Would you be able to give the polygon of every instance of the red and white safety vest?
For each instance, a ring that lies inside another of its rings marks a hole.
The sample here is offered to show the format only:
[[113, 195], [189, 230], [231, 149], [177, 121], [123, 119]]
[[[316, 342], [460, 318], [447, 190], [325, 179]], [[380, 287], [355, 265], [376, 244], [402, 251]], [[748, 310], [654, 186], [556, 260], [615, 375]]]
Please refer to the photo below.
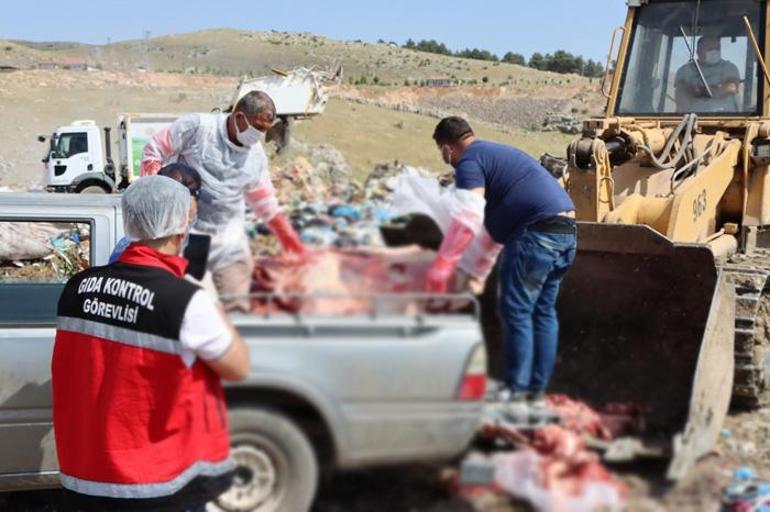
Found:
[[116, 264], [89, 269], [75, 276], [66, 284], [58, 305], [58, 322], [52, 365], [54, 431], [63, 487], [81, 495], [104, 498], [164, 500], [189, 493], [200, 495], [200, 487], [221, 491], [227, 488], [233, 467], [229, 459], [229, 442], [224, 395], [219, 377], [199, 358], [190, 368], [185, 365], [181, 356], [180, 329], [187, 306], [198, 287], [182, 279], [187, 262], [182, 258], [162, 254], [148, 247], [134, 244], [126, 249]]

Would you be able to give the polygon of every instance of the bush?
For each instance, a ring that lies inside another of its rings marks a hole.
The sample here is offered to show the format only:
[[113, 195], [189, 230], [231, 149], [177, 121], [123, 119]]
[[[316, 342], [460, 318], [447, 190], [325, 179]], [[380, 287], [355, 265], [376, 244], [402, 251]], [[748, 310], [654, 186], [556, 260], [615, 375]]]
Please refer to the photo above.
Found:
[[488, 76], [484, 76], [483, 78], [482, 76], [482, 82], [486, 84], [487, 82], [488, 84], [489, 80]]

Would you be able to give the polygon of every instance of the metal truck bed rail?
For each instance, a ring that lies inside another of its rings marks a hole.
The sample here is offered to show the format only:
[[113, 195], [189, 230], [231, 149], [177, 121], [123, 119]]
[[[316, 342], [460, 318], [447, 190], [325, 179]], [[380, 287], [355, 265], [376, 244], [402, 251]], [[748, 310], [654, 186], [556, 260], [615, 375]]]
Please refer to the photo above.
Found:
[[[258, 316], [266, 319], [289, 316], [301, 321], [311, 318], [336, 318], [340, 315], [333, 314], [303, 313], [301, 306], [295, 311], [277, 310], [281, 302], [311, 300], [366, 300], [369, 304], [369, 314], [355, 314], [351, 316], [364, 317], [376, 320], [387, 318], [409, 318], [411, 322], [424, 323], [426, 319], [441, 316], [471, 315], [475, 319], [480, 319], [480, 306], [476, 297], [469, 293], [438, 294], [413, 292], [403, 293], [354, 293], [350, 294], [332, 293], [251, 293], [247, 295], [222, 295], [221, 299], [228, 300], [245, 298], [264, 301], [266, 307], [265, 311], [249, 312], [249, 316]], [[398, 313], [388, 313], [386, 305], [418, 306], [416, 312]]]

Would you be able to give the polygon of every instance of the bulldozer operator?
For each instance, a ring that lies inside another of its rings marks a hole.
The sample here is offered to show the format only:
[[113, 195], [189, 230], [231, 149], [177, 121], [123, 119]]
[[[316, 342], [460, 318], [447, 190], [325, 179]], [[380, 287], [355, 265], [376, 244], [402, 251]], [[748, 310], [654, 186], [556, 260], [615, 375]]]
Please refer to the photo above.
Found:
[[[693, 60], [677, 70], [675, 81], [675, 96], [678, 112], [734, 112], [739, 111], [738, 102], [738, 87], [741, 80], [738, 68], [735, 64], [722, 58], [720, 38], [713, 36], [702, 36], [697, 42], [697, 55], [700, 71]], [[703, 74], [701, 79], [700, 70]]]

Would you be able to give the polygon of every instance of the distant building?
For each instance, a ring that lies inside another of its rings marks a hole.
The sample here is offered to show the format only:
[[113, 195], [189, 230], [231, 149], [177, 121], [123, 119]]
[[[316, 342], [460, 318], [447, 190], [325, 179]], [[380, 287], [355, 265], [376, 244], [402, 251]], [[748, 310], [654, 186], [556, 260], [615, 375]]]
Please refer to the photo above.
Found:
[[425, 87], [450, 87], [459, 85], [459, 81], [455, 79], [449, 78], [429, 78], [425, 80]]
[[89, 65], [86, 61], [77, 59], [68, 59], [61, 61], [57, 61], [43, 62], [38, 64], [38, 69], [58, 69], [75, 70], [86, 71], [90, 69]]

